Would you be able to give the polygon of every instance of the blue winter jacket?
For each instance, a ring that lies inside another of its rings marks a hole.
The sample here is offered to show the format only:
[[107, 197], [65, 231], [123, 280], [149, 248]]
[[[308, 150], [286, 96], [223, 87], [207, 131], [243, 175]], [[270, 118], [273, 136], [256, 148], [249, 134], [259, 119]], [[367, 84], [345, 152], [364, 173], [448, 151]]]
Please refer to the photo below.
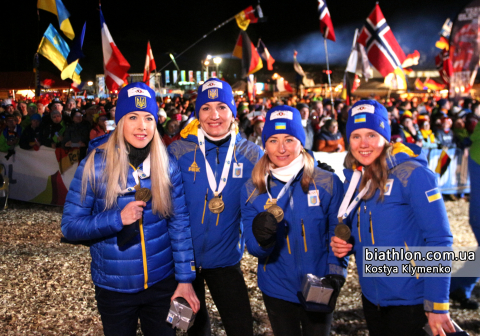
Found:
[[[123, 229], [120, 212], [130, 202], [135, 201], [135, 192], [130, 192], [117, 197], [118, 207], [105, 211], [105, 184], [99, 181], [104, 169], [102, 161], [103, 150], [98, 148], [89, 155], [95, 155], [95, 184], [99, 187], [95, 193], [89, 183], [85, 200], [81, 202], [81, 181], [86, 158], [81, 162], [71, 183], [64, 207], [61, 228], [65, 237], [70, 240], [92, 240], [90, 251], [92, 257], [91, 268], [93, 282], [100, 287], [117, 292], [132, 293], [138, 292], [174, 274], [178, 282], [191, 283], [195, 278], [195, 271], [193, 259], [193, 252], [188, 211], [185, 205], [185, 199], [180, 170], [174, 157], [170, 156], [169, 172], [172, 186], [171, 193], [174, 215], [168, 218], [153, 214], [151, 200], [147, 202], [140, 225], [140, 234], [121, 248], [117, 243], [117, 233]], [[128, 172], [127, 187], [133, 187], [136, 183], [132, 174], [134, 170], [131, 166]], [[151, 188], [150, 176], [140, 180], [140, 187]], [[138, 168], [143, 169], [143, 162]]]
[[[197, 133], [199, 124], [198, 120], [193, 120], [181, 133], [182, 139], [174, 142], [168, 147], [168, 151], [175, 156], [178, 161], [182, 175], [186, 198], [186, 203], [190, 213], [190, 221], [192, 233], [196, 265], [199, 270], [231, 266], [239, 262], [243, 256], [244, 247], [243, 228], [241, 223], [240, 206], [240, 191], [244, 183], [250, 178], [252, 170], [255, 164], [263, 154], [260, 147], [251, 142], [241, 138], [240, 134], [236, 135], [233, 160], [226, 185], [221, 195], [225, 205], [223, 212], [218, 215], [211, 212], [208, 207], [208, 203], [214, 196], [208, 182], [204, 157], [198, 145]], [[214, 174], [218, 186], [223, 168], [230, 140], [218, 147], [206, 140], [206, 156]], [[243, 166], [243, 171], [234, 168], [237, 163]]]
[[[418, 246], [451, 246], [453, 241], [450, 229], [445, 206], [437, 186], [435, 174], [428, 169], [426, 157], [418, 146], [395, 143], [393, 150], [393, 158], [387, 160], [389, 171], [385, 196], [383, 201], [379, 201], [379, 191], [369, 200], [360, 202], [356, 209], [352, 210], [346, 221], [352, 228], [353, 246], [362, 292], [368, 300], [376, 305], [385, 306], [412, 305], [423, 304], [426, 311], [432, 311], [436, 313], [444, 313], [448, 311], [450, 277], [385, 277], [363, 277], [363, 247], [368, 246], [370, 251], [379, 246], [401, 247]], [[353, 174], [352, 169], [345, 169], [344, 173], [346, 178], [344, 188], [346, 192]], [[355, 194], [358, 194], [359, 182]]]
[[[277, 233], [277, 240], [274, 246], [266, 249], [259, 245], [252, 232], [252, 222], [256, 215], [266, 210], [265, 206], [269, 200], [268, 193], [259, 194], [250, 178], [242, 190], [242, 219], [244, 226], [247, 248], [250, 253], [258, 258], [258, 286], [266, 295], [291, 302], [299, 303], [297, 292], [301, 290], [301, 285], [304, 275], [310, 273], [319, 276], [324, 276], [328, 274], [339, 274], [345, 276], [349, 258], [338, 258], [334, 256], [329, 243], [338, 222], [337, 216], [343, 193], [343, 186], [337, 175], [316, 167], [314, 171], [314, 183], [310, 183], [309, 192], [305, 193], [301, 186], [302, 170], [298, 175], [282, 198], [276, 203], [284, 210], [284, 219], [278, 224]], [[269, 183], [272, 198], [277, 196], [285, 184], [272, 176]]]

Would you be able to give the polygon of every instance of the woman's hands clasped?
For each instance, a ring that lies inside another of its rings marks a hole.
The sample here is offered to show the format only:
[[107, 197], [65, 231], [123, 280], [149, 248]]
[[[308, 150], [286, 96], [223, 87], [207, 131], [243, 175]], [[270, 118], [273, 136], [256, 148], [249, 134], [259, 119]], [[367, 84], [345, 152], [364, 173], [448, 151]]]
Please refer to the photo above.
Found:
[[331, 239], [331, 243], [330, 244], [331, 246], [335, 256], [339, 258], [345, 257], [352, 249], [353, 245], [348, 243], [345, 241], [335, 236], [334, 235]]
[[121, 217], [123, 225], [129, 225], [133, 223], [142, 218], [144, 208], [147, 204], [143, 201], [132, 201], [125, 206], [121, 212]]

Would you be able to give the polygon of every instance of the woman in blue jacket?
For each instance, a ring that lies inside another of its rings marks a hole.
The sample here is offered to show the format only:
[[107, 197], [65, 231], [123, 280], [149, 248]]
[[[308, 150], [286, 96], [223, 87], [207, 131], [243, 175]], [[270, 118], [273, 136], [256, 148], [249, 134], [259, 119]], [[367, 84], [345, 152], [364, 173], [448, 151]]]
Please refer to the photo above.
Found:
[[258, 258], [258, 284], [263, 293], [264, 301], [275, 336], [308, 335], [329, 335], [332, 318], [332, 313], [309, 312], [302, 306], [297, 295], [301, 288], [303, 277], [308, 273], [329, 279], [337, 294], [345, 280], [347, 260], [335, 257], [328, 244], [338, 222], [337, 213], [343, 193], [341, 181], [335, 174], [315, 167], [313, 157], [304, 150], [305, 138], [299, 110], [285, 105], [273, 108], [267, 114], [262, 136], [265, 154], [256, 165], [252, 173], [252, 177], [242, 189], [242, 219], [244, 226], [247, 247], [250, 253]]
[[117, 128], [104, 143], [90, 153], [77, 170], [66, 199], [61, 227], [66, 239], [73, 241], [89, 241], [92, 259], [91, 268], [98, 308], [101, 316], [105, 335], [135, 335], [139, 317], [144, 335], [175, 335], [174, 331], [166, 321], [171, 300], [179, 296], [185, 298], [196, 312], [200, 307], [191, 284], [195, 277], [193, 254], [188, 212], [186, 207], [180, 171], [174, 158], [169, 156], [156, 129], [157, 107], [154, 91], [143, 83], [131, 83], [120, 91], [117, 104], [116, 119]]
[[236, 116], [236, 108], [231, 87], [227, 82], [211, 78], [198, 88], [198, 94], [196, 102], [196, 118], [181, 131], [181, 139], [174, 142], [168, 147], [169, 152], [177, 158], [182, 175], [186, 198], [186, 203], [189, 210], [197, 272], [197, 276], [193, 285], [201, 303], [200, 310], [195, 319], [195, 324], [189, 330], [189, 335], [210, 335], [211, 331], [208, 313], [205, 301], [205, 281], [221, 316], [227, 335], [253, 336], [253, 321], [247, 289], [240, 266], [240, 262], [244, 249], [243, 229], [240, 216], [240, 189], [249, 177], [255, 164], [262, 155], [262, 151], [257, 145], [242, 138], [234, 121]]
[[337, 237], [332, 237], [332, 248], [337, 257], [346, 256], [351, 251], [355, 254], [362, 294], [363, 307], [370, 335], [424, 335], [423, 328], [427, 320], [435, 336], [455, 331], [449, 319], [449, 275], [442, 277], [411, 276], [407, 277], [383, 276], [365, 276], [364, 271], [363, 248], [368, 246], [371, 251], [377, 246], [410, 247], [424, 246], [432, 250], [438, 247], [450, 247], [453, 241], [443, 200], [436, 183], [435, 174], [428, 169], [426, 157], [418, 146], [398, 143], [391, 145], [387, 111], [384, 106], [373, 100], [358, 101], [350, 110], [347, 122], [347, 136], [351, 145], [345, 161], [345, 185], [346, 195], [339, 211], [339, 216], [352, 228], [352, 238], [347, 242]]

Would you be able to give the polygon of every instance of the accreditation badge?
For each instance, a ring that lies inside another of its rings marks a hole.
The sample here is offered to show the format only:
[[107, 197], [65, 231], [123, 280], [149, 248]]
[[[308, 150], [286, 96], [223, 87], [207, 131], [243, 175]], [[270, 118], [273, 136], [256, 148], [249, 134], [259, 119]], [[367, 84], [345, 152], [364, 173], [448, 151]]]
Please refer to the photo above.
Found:
[[393, 186], [394, 180], [392, 179], [387, 179], [385, 187], [385, 190], [384, 195], [386, 196], [390, 196], [391, 194], [391, 193]]
[[233, 163], [233, 167], [232, 176], [234, 178], [243, 178], [243, 163]]
[[319, 197], [318, 192], [317, 190], [310, 190], [308, 193], [308, 206], [310, 207], [314, 206], [318, 206], [320, 205], [320, 201]]

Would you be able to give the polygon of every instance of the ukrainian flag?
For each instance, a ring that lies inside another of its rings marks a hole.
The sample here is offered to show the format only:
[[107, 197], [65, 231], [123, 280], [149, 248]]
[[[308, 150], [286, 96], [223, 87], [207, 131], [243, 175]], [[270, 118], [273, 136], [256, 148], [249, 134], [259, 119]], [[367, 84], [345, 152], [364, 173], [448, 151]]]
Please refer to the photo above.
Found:
[[430, 203], [434, 201], [438, 200], [442, 198], [441, 194], [438, 188], [436, 188], [426, 192], [426, 195], [429, 202]]
[[357, 123], [366, 122], [366, 115], [364, 114], [359, 114], [361, 115], [356, 115], [354, 119], [354, 123]]
[[[55, 28], [50, 24], [43, 37], [41, 41], [37, 52], [42, 55], [49, 60], [62, 72], [68, 65], [67, 59], [70, 49], [68, 45], [65, 41], [59, 34]], [[78, 64], [76, 64], [75, 70], [70, 78], [78, 84], [81, 83], [80, 75], [79, 75], [83, 68]]]
[[286, 123], [277, 122], [276, 124], [275, 122], [275, 130], [286, 130]]
[[61, 0], [38, 0], [37, 4], [37, 8], [50, 12], [54, 14], [58, 17], [60, 28], [69, 39], [74, 40], [75, 35], [69, 19], [70, 14], [69, 13], [63, 4]]

